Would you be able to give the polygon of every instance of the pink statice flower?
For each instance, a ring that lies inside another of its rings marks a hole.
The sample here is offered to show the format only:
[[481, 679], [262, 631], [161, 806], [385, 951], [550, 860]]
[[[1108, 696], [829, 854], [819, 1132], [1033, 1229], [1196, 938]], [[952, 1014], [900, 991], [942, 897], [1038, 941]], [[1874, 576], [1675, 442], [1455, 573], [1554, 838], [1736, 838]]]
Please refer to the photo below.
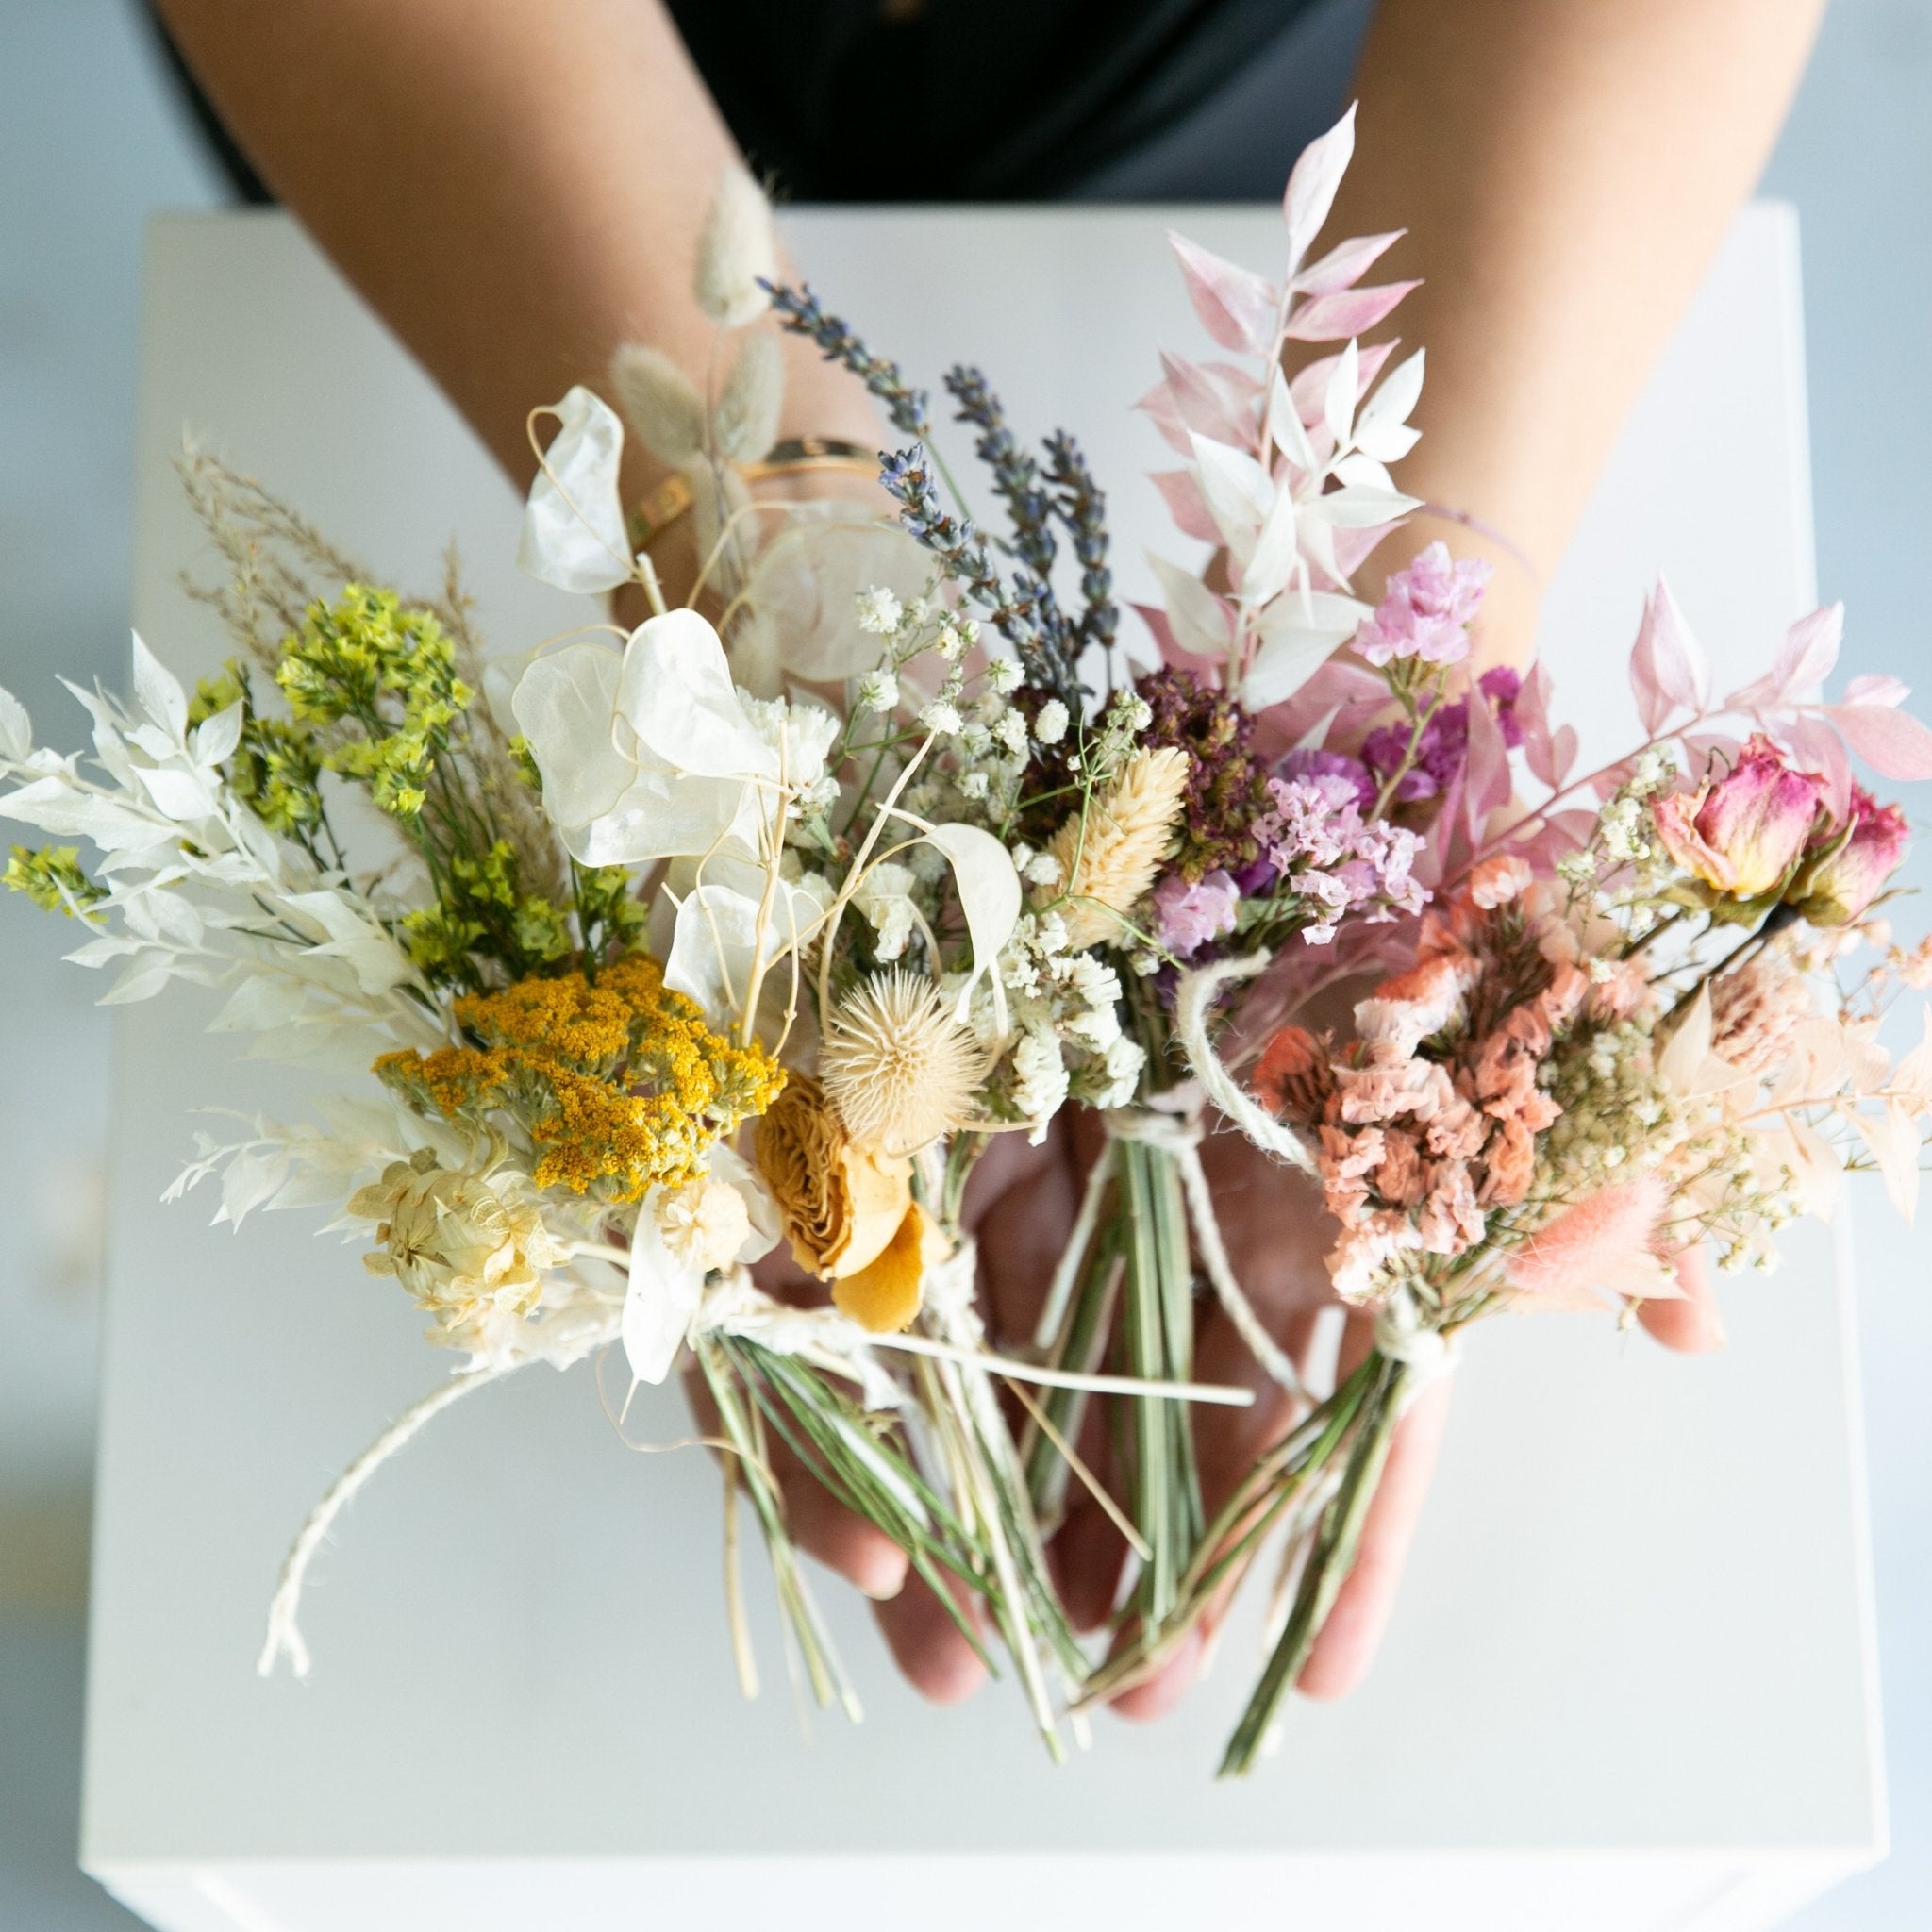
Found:
[[1193, 883], [1175, 874], [1164, 878], [1153, 892], [1157, 917], [1157, 937], [1161, 946], [1178, 958], [1189, 958], [1213, 940], [1234, 930], [1240, 891], [1227, 871], [1216, 869]]
[[1382, 602], [1356, 633], [1356, 649], [1367, 662], [1380, 669], [1397, 658], [1415, 658], [1429, 663], [1448, 665], [1464, 661], [1471, 646], [1467, 628], [1477, 613], [1492, 566], [1480, 559], [1453, 560], [1445, 542], [1432, 542], [1408, 566], [1388, 578]]
[[1255, 821], [1254, 835], [1281, 882], [1275, 891], [1294, 893], [1308, 903], [1317, 915], [1301, 933], [1306, 944], [1330, 943], [1344, 915], [1374, 921], [1420, 911], [1428, 895], [1411, 874], [1423, 843], [1420, 835], [1380, 820], [1363, 819], [1357, 785], [1349, 775], [1321, 772], [1305, 777], [1271, 779], [1268, 788], [1274, 808]]

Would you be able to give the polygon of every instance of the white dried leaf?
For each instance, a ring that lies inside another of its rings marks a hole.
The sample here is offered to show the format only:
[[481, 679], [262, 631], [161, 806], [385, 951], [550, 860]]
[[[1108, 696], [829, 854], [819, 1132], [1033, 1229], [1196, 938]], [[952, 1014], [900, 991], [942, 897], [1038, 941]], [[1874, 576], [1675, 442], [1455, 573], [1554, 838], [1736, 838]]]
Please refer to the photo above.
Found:
[[567, 591], [587, 595], [607, 591], [628, 580], [634, 568], [618, 484], [624, 429], [614, 411], [585, 387], [575, 385], [550, 411], [561, 424], [529, 489], [516, 564], [524, 573]]
[[23, 763], [33, 750], [31, 720], [26, 708], [9, 691], [0, 686], [0, 756]]

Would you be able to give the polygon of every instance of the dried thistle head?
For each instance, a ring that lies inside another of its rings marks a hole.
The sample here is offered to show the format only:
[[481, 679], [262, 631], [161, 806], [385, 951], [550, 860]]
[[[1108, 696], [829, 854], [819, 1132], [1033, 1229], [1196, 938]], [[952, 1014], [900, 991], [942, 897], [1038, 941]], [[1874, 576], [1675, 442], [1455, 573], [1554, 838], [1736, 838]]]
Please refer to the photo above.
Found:
[[827, 1026], [821, 1050], [821, 1074], [825, 1091], [853, 1141], [895, 1156], [909, 1155], [962, 1125], [973, 1116], [973, 1096], [985, 1072], [985, 1058], [970, 1031], [958, 1024], [933, 982], [903, 968], [872, 976], [840, 1003]]
[[1065, 904], [1059, 908], [1073, 950], [1084, 948], [1120, 935], [1124, 917], [1151, 890], [1159, 868], [1174, 848], [1175, 828], [1188, 782], [1190, 760], [1186, 751], [1171, 746], [1139, 752], [1112, 785], [1091, 800], [1084, 813], [1070, 818], [1056, 831], [1047, 848], [1058, 863]]

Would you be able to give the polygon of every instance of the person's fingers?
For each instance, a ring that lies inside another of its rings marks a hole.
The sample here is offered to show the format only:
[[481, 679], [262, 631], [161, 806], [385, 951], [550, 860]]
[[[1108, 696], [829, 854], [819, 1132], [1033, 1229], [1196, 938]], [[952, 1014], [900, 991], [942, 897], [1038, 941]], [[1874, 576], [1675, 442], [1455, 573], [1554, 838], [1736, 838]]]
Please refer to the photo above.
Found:
[[1158, 1673], [1110, 1699], [1110, 1707], [1123, 1718], [1137, 1722], [1152, 1722], [1167, 1715], [1182, 1702], [1199, 1675], [1206, 1641], [1198, 1625], [1184, 1636], [1172, 1657]]
[[1664, 1346], [1679, 1352], [1699, 1353], [1723, 1349], [1727, 1340], [1702, 1247], [1686, 1249], [1674, 1257], [1674, 1270], [1683, 1293], [1681, 1298], [1645, 1300], [1638, 1306], [1638, 1319], [1650, 1334]]
[[[796, 1545], [873, 1599], [883, 1601], [894, 1597], [905, 1584], [908, 1565], [905, 1553], [880, 1529], [843, 1507], [783, 1441], [768, 1436], [770, 1465], [784, 1500], [787, 1526]], [[685, 1379], [686, 1395], [701, 1431], [716, 1440], [720, 1434], [719, 1416], [701, 1374], [691, 1370]]]
[[1311, 1698], [1329, 1701], [1348, 1694], [1366, 1674], [1392, 1610], [1404, 1566], [1434, 1470], [1449, 1409], [1451, 1381], [1445, 1376], [1424, 1390], [1396, 1427], [1374, 1501], [1370, 1505], [1355, 1566], [1341, 1589], [1297, 1681], [1299, 1690]]
[[980, 1278], [995, 1335], [1011, 1345], [1030, 1343], [1054, 1275], [1068, 1244], [1084, 1186], [1085, 1166], [1076, 1170], [1065, 1133], [1058, 1129], [1040, 1149], [1027, 1148], [1020, 1135], [1002, 1136], [988, 1149], [969, 1185], [966, 1210], [979, 1245]]
[[[875, 1607], [874, 1617], [902, 1674], [927, 1700], [941, 1707], [960, 1703], [974, 1694], [987, 1677], [986, 1667], [924, 1579], [914, 1574], [897, 1596]], [[953, 1595], [967, 1615], [973, 1614], [970, 1596], [963, 1587], [955, 1587]]]
[[1070, 1505], [1065, 1520], [1047, 1548], [1054, 1577], [1068, 1621], [1076, 1632], [1091, 1632], [1105, 1624], [1112, 1611], [1128, 1549], [1118, 1528], [1097, 1502], [1084, 1493]]

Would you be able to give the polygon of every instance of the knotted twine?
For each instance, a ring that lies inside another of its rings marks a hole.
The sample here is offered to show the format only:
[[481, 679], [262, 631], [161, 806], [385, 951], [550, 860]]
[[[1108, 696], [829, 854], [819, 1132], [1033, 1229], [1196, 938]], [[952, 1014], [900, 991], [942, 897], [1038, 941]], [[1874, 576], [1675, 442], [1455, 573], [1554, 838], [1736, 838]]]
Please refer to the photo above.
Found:
[[[976, 1424], [991, 1441], [999, 1438], [999, 1419], [989, 1378], [997, 1374], [1108, 1392], [1154, 1394], [1245, 1406], [1253, 1401], [1249, 1391], [1191, 1383], [1144, 1384], [1132, 1378], [1074, 1374], [999, 1357], [987, 1349], [975, 1294], [976, 1248], [969, 1237], [925, 1267], [923, 1294], [943, 1339], [873, 1335], [833, 1307], [797, 1307], [765, 1295], [741, 1265], [709, 1281], [687, 1334], [691, 1341], [712, 1334], [741, 1337], [765, 1349], [845, 1374], [858, 1386], [865, 1407], [875, 1410], [902, 1406], [902, 1391], [876, 1357], [880, 1348], [933, 1356], [965, 1373], [958, 1381]], [[271, 1602], [258, 1672], [266, 1677], [286, 1654], [298, 1679], [309, 1674], [311, 1657], [299, 1629], [299, 1609], [308, 1569], [344, 1507], [384, 1464], [401, 1451], [431, 1420], [463, 1397], [538, 1361], [564, 1369], [620, 1338], [622, 1308], [598, 1299], [561, 1310], [562, 1319], [528, 1331], [537, 1340], [496, 1357], [479, 1357], [399, 1415], [334, 1481], [302, 1524], [284, 1560]], [[896, 1489], [897, 1481], [882, 1464], [877, 1473]], [[924, 1513], [908, 1492], [904, 1499], [915, 1513]]]
[[[1265, 951], [1218, 962], [1181, 974], [1175, 999], [1175, 1029], [1191, 1069], [1208, 1095], [1254, 1145], [1313, 1178], [1318, 1176], [1317, 1162], [1304, 1136], [1275, 1120], [1233, 1078], [1208, 1036], [1208, 1018], [1219, 995], [1228, 986], [1258, 976], [1272, 961]], [[1401, 1285], [1378, 1307], [1374, 1330], [1376, 1352], [1407, 1369], [1398, 1399], [1406, 1410], [1427, 1385], [1455, 1365], [1455, 1340], [1427, 1324], [1411, 1291]], [[1189, 1179], [1190, 1194], [1197, 1183], [1205, 1196], [1206, 1183], [1196, 1158]], [[1237, 1316], [1236, 1324], [1252, 1349], [1257, 1345]], [[1208, 1242], [1203, 1236], [1204, 1259], [1208, 1257]], [[1210, 1204], [1207, 1225], [1212, 1226]], [[1255, 1350], [1266, 1367], [1267, 1357]]]

